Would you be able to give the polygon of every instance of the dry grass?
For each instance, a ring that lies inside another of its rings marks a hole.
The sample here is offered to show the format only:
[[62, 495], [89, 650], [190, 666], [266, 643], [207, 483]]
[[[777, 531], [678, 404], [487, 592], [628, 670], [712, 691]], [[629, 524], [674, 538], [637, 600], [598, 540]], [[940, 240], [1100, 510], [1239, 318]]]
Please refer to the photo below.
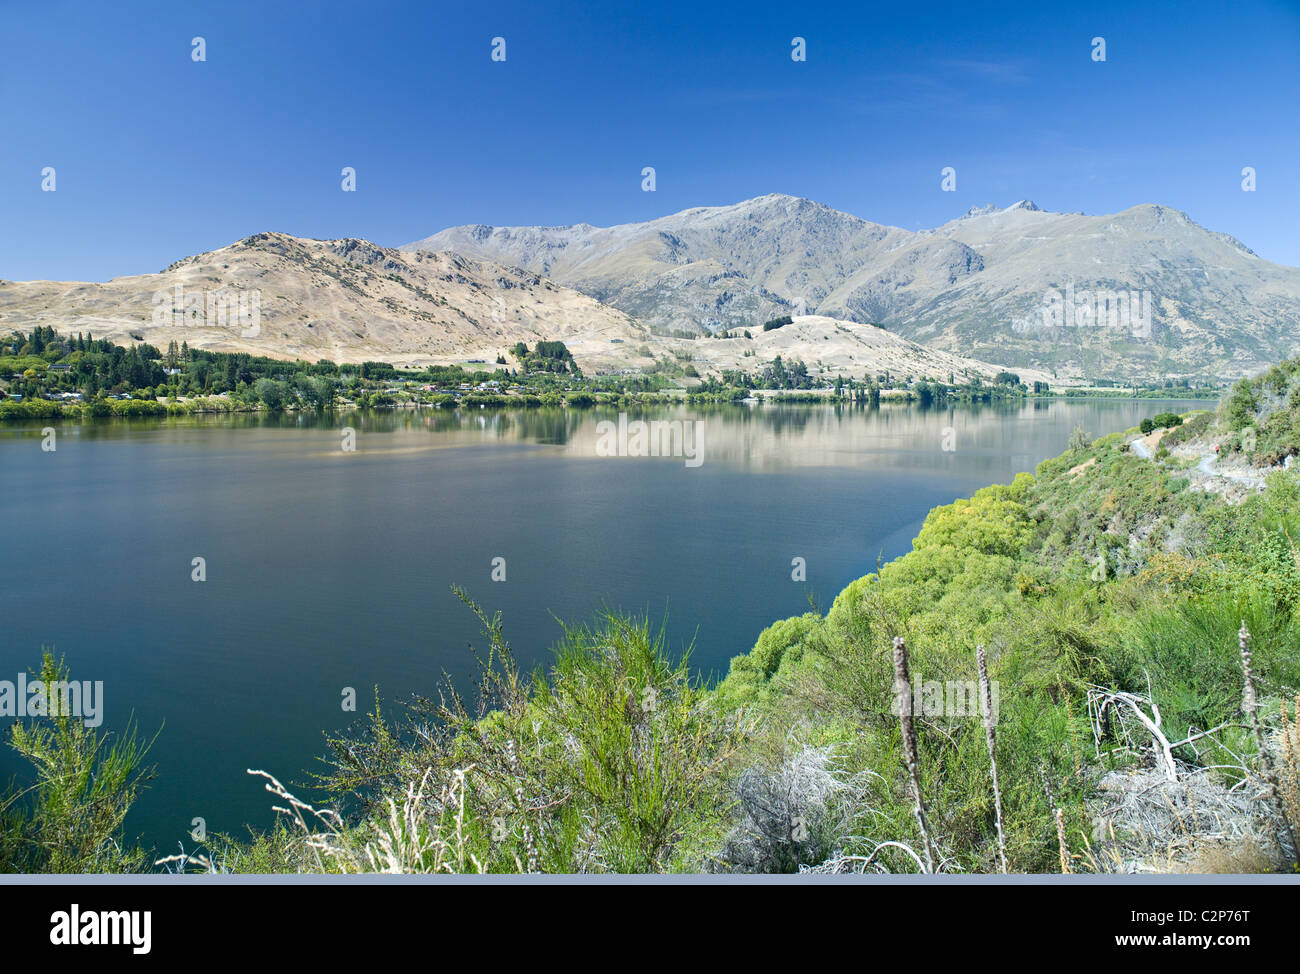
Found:
[[1184, 871], [1197, 874], [1228, 874], [1235, 875], [1268, 873], [1275, 869], [1275, 855], [1255, 838], [1247, 837], [1233, 842], [1207, 842], [1202, 844]]
[[1146, 768], [1111, 771], [1098, 784], [1099, 798], [1092, 803], [1093, 837], [1083, 858], [1090, 871], [1108, 873], [1218, 872], [1235, 862], [1238, 871], [1275, 872], [1282, 865], [1283, 851], [1275, 838], [1279, 828], [1265, 787], [1256, 779], [1246, 777], [1230, 785], [1209, 772], [1180, 765], [1178, 781], [1170, 782], [1163, 770]]
[[[278, 779], [263, 771], [249, 769], [248, 774], [264, 778], [266, 790], [286, 804], [271, 806], [289, 821], [302, 871], [335, 874], [380, 873], [394, 874], [483, 872], [483, 866], [467, 851], [463, 824], [466, 777], [473, 767], [454, 772], [440, 788], [432, 788], [432, 772], [409, 784], [400, 802], [392, 798], [386, 800], [386, 815], [373, 815], [360, 829], [348, 830], [337, 812], [330, 809], [318, 809], [296, 798]], [[164, 858], [156, 863], [176, 872], [192, 866], [206, 872], [226, 871], [203, 855], [182, 855]], [[450, 830], [438, 826], [439, 812], [456, 810]]]
[[1279, 753], [1279, 765], [1280, 793], [1287, 816], [1292, 823], [1300, 822], [1300, 692], [1294, 700], [1294, 709], [1289, 716], [1286, 701], [1282, 702], [1280, 709], [1280, 728], [1277, 734], [1276, 746]]

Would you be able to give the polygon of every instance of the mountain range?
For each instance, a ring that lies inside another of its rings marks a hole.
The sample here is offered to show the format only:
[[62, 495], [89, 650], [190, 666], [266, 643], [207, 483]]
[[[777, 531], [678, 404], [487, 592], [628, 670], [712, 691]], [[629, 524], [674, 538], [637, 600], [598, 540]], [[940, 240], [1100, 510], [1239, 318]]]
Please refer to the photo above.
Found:
[[[1156, 205], [1140, 205], [1110, 216], [1046, 212], [1027, 200], [1005, 208], [979, 207], [933, 230], [912, 231], [870, 222], [806, 199], [774, 194], [728, 206], [695, 208], [648, 222], [600, 228], [584, 224], [561, 227], [457, 226], [403, 247], [409, 251], [449, 251], [532, 270], [626, 312], [656, 332], [730, 330], [783, 314], [813, 313], [858, 322], [870, 322], [932, 347], [983, 360], [1076, 374], [1142, 377], [1243, 374], [1300, 349], [1300, 270], [1265, 261], [1233, 237], [1201, 228], [1185, 213]], [[1078, 313], [1078, 307], [1109, 295], [1133, 296], [1144, 311], [1125, 324]], [[1059, 313], [1069, 298], [1071, 314]]]
[[[776, 193], [727, 206], [693, 208], [648, 222], [612, 226], [454, 227], [396, 249], [357, 239], [313, 240], [262, 232], [215, 251], [178, 260], [161, 272], [97, 282], [0, 282], [0, 328], [29, 328], [36, 323], [122, 341], [188, 341], [192, 346], [289, 358], [390, 361], [399, 364], [496, 359], [518, 341], [565, 340], [585, 370], [642, 370], [662, 357], [695, 358], [702, 371], [762, 365], [774, 354], [802, 358], [811, 366], [858, 376], [897, 358], [902, 374], [926, 368], [988, 375], [1002, 368], [1058, 379], [1236, 377], [1300, 352], [1300, 269], [1270, 263], [1228, 235], [1207, 230], [1180, 211], [1144, 204], [1107, 216], [1046, 212], [1030, 202], [976, 208], [936, 229], [914, 231], [873, 223], [809, 200]], [[254, 294], [259, 301], [257, 327], [220, 311]], [[779, 336], [761, 332], [763, 322], [788, 314], [800, 325]], [[744, 350], [723, 334], [753, 334]]]

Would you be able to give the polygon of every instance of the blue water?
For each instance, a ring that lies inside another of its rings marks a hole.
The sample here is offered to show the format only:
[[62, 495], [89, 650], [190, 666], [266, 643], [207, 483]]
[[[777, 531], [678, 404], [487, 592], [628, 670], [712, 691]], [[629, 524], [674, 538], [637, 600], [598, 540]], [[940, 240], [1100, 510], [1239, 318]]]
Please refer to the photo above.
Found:
[[[617, 416], [603, 411], [403, 412], [336, 417], [222, 417], [59, 424], [55, 452], [41, 451], [41, 422], [0, 426], [0, 487], [6, 502], [0, 580], [0, 680], [37, 667], [43, 645], [65, 656], [75, 679], [104, 681], [104, 730], [119, 730], [133, 714], [148, 734], [163, 728], [150, 756], [159, 774], [128, 817], [128, 832], [168, 855], [201, 816], [208, 830], [239, 834], [271, 824], [271, 798], [245, 770], [257, 767], [299, 784], [324, 752], [322, 732], [340, 730], [370, 707], [376, 684], [389, 702], [435, 692], [445, 671], [464, 687], [474, 669], [469, 644], [482, 645], [473, 616], [450, 591], [457, 583], [503, 619], [506, 637], [525, 666], [545, 661], [564, 621], [588, 621], [602, 606], [645, 613], [666, 624], [675, 650], [693, 643], [692, 660], [701, 674], [715, 677], [773, 621], [808, 610], [810, 597], [823, 612], [846, 584], [906, 550], [928, 511], [1061, 452], [1076, 424], [1096, 435], [1127, 428], [1175, 402], [1095, 400], [944, 410], [889, 405], [875, 411], [817, 406], [667, 408], [645, 415], [703, 423], [704, 463], [691, 468], [679, 457], [598, 456], [596, 422]], [[0, 757], [3, 780], [27, 770], [7, 749]], [[342, 451], [340, 425], [357, 428], [356, 452]], [[340, 709], [346, 687], [357, 691], [358, 713]], [[807, 582], [790, 579], [795, 556], [806, 560]], [[506, 581], [492, 581], [493, 558], [505, 558]], [[195, 557], [206, 560], [206, 581], [190, 578]]]

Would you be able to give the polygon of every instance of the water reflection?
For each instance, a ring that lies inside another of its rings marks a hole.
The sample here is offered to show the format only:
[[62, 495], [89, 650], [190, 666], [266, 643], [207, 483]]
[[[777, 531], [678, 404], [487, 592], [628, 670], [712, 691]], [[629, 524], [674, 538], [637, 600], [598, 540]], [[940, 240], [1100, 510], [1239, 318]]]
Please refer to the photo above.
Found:
[[[1094, 436], [1135, 425], [1144, 417], [1166, 409], [1184, 410], [1206, 404], [1180, 400], [1037, 400], [941, 406], [913, 404], [733, 404], [573, 409], [431, 408], [280, 413], [243, 413], [99, 420], [57, 423], [62, 435], [94, 440], [245, 430], [327, 433], [350, 427], [358, 432], [360, 457], [386, 451], [367, 436], [401, 436], [403, 451], [512, 443], [561, 448], [572, 458], [597, 458], [598, 425], [603, 421], [688, 421], [703, 425], [706, 461], [751, 469], [807, 467], [870, 467], [887, 459], [891, 466], [908, 469], [945, 469], [957, 455], [1011, 457], [1013, 468], [1028, 469], [1041, 458], [1061, 452], [1073, 427], [1081, 426]], [[37, 434], [49, 420], [6, 425], [1, 431], [11, 437]], [[417, 434], [431, 434], [422, 444]]]

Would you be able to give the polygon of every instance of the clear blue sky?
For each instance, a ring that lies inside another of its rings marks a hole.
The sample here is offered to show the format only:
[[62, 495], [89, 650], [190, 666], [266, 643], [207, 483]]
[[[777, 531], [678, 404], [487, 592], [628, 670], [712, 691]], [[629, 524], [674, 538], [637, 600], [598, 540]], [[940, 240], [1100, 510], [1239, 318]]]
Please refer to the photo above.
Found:
[[[637, 4], [337, 2], [0, 2], [0, 279], [94, 279], [159, 270], [172, 261], [268, 229], [312, 237], [356, 236], [395, 246], [459, 223], [611, 225], [778, 191], [805, 196], [871, 220], [914, 229], [938, 225], [976, 205], [1032, 199], [1045, 209], [1106, 213], [1144, 202], [1164, 203], [1284, 264], [1300, 263], [1300, 2], [1040, 5], [972, 3], [716, 4], [669, 1]], [[339, 190], [343, 166], [356, 167], [358, 192]], [[657, 192], [641, 192], [641, 167], [657, 168]], [[956, 168], [957, 192], [940, 192], [940, 169]], [[807, 38], [807, 62], [791, 61], [791, 37]], [[1241, 192], [1242, 166], [1257, 169], [1258, 191]], [[207, 39], [207, 62], [191, 61], [191, 37]], [[41, 192], [41, 169], [56, 167], [57, 192]], [[1107, 62], [1092, 62], [1090, 40], [1106, 37]], [[493, 36], [506, 38], [506, 62], [489, 59]]]

